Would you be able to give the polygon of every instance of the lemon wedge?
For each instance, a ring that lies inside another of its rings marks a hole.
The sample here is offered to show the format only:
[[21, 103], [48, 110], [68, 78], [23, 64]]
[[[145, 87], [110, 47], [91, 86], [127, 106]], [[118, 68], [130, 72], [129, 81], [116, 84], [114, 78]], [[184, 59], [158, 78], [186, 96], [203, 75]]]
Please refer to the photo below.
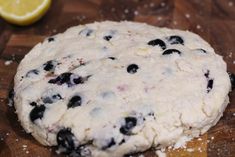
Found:
[[19, 25], [22, 26], [28, 25], [33, 23], [40, 19], [47, 11], [49, 8], [51, 4], [51, 0], [0, 0], [0, 16], [7, 21], [13, 24]]

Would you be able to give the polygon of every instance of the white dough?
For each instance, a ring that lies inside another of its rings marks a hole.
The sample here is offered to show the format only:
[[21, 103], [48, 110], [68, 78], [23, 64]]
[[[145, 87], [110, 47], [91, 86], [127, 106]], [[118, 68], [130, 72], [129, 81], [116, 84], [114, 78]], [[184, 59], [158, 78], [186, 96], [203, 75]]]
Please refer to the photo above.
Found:
[[[111, 157], [121, 157], [126, 154], [143, 151], [156, 146], [163, 148], [178, 143], [183, 139], [190, 139], [204, 133], [218, 121], [229, 101], [228, 96], [231, 86], [225, 63], [220, 55], [215, 54], [213, 48], [199, 36], [190, 32], [156, 27], [141, 23], [129, 22], [114, 22], [106, 21], [73, 27], [64, 32], [53, 37], [53, 41], [46, 40], [33, 48], [20, 63], [15, 78], [15, 107], [20, 121], [25, 130], [30, 133], [43, 145], [52, 146], [57, 145], [57, 133], [64, 129], [70, 130], [72, 137], [72, 144], [76, 152], [70, 150], [66, 152], [73, 156]], [[40, 118], [31, 121], [30, 114], [35, 107], [31, 102], [35, 102], [37, 106], [44, 106], [45, 110]], [[72, 73], [69, 79], [73, 83], [47, 83], [67, 72]], [[80, 106], [68, 107], [69, 102], [75, 94], [81, 97]], [[150, 45], [149, 42], [156, 39], [161, 39], [166, 45], [166, 49], [158, 45]], [[169, 36], [180, 36], [184, 43], [172, 44]], [[127, 67], [132, 64], [136, 64], [139, 68], [131, 73], [127, 73]], [[53, 60], [53, 68], [48, 71], [44, 70], [46, 62]], [[80, 76], [84, 77], [84, 82], [78, 85], [72, 81]], [[162, 54], [169, 49], [177, 49], [181, 53]], [[55, 95], [53, 101], [48, 103], [48, 97]], [[104, 39], [104, 36], [110, 36], [109, 41]], [[128, 117], [133, 119], [127, 125]], [[65, 151], [60, 145], [60, 151]], [[107, 57], [115, 57], [114, 60]], [[31, 70], [35, 69], [37, 74]], [[122, 133], [123, 128], [126, 133]]]

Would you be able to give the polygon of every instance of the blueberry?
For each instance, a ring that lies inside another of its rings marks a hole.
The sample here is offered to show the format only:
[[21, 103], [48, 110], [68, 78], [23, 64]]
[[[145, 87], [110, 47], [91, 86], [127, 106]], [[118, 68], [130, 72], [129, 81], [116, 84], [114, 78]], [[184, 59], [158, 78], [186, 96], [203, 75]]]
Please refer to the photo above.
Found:
[[130, 64], [127, 68], [127, 72], [131, 74], [132, 74], [136, 73], [139, 68], [138, 65], [134, 64]]
[[125, 124], [121, 126], [120, 131], [122, 134], [127, 135], [131, 135], [131, 131], [137, 124], [137, 119], [134, 117], [126, 117], [125, 120]]
[[148, 112], [148, 116], [154, 116], [154, 112], [150, 112], [149, 114]]
[[112, 147], [112, 146], [116, 145], [116, 143], [114, 139], [115, 138], [111, 138], [107, 145], [102, 147], [102, 150], [105, 150]]
[[164, 41], [160, 39], [154, 39], [156, 40], [152, 40], [148, 42], [148, 45], [155, 46], [160, 46], [162, 50], [165, 50], [166, 49], [166, 45]]
[[14, 89], [11, 89], [8, 94], [8, 102], [9, 106], [13, 106], [14, 104], [14, 98], [15, 94]]
[[60, 85], [65, 84], [69, 85], [67, 86], [70, 87], [77, 84], [82, 84], [87, 81], [90, 76], [91, 78], [91, 75], [85, 76], [87, 77], [82, 77], [71, 73], [69, 72], [65, 72], [67, 73], [63, 73], [54, 79], [49, 80], [48, 83]]
[[73, 133], [72, 133], [70, 128], [66, 128], [61, 130], [57, 133], [57, 143], [59, 148], [62, 148], [63, 152], [63, 153], [68, 154], [69, 154], [73, 151], [75, 150], [75, 145], [74, 141], [75, 137]]
[[77, 96], [73, 96], [69, 101], [68, 106], [67, 104], [68, 108], [73, 108], [79, 106], [81, 106], [82, 100], [82, 98], [80, 96], [76, 95]]
[[166, 38], [169, 43], [173, 45], [174, 44], [180, 44], [184, 45], [184, 41], [180, 36], [174, 35]]
[[33, 102], [30, 103], [31, 106], [37, 106], [37, 103], [33, 101]]
[[53, 37], [49, 37], [48, 40], [48, 42], [51, 42], [55, 40]]
[[44, 103], [51, 104], [57, 102], [57, 101], [62, 99], [61, 95], [57, 93], [58, 94], [49, 95], [51, 96], [46, 96], [42, 97], [43, 104]]
[[38, 119], [42, 119], [46, 108], [45, 107], [44, 105], [39, 105], [41, 106], [36, 106], [31, 110], [30, 114], [30, 118], [32, 122], [33, 122]]
[[42, 68], [46, 71], [54, 71], [55, 65], [56, 64], [55, 61], [51, 60], [49, 61], [48, 61], [45, 63], [43, 65], [44, 68]]
[[49, 80], [48, 83], [57, 84], [57, 85], [61, 85], [65, 83], [69, 83], [70, 81], [70, 76], [73, 74], [69, 72], [66, 73], [63, 73], [54, 79]]
[[76, 76], [72, 79], [72, 83], [75, 84], [82, 84], [88, 80], [90, 76], [91, 78], [91, 75], [90, 75], [89, 75], [85, 77]]
[[39, 70], [35, 69], [28, 71], [26, 75], [26, 77], [30, 77], [36, 75], [37, 75], [39, 74]]
[[108, 57], [108, 59], [115, 60], [117, 59], [114, 57]]
[[61, 85], [65, 83], [70, 82], [70, 76], [73, 74], [69, 72], [65, 73], [63, 73], [54, 79], [49, 80], [48, 84], [49, 83]]
[[207, 51], [201, 48], [200, 49], [196, 49], [197, 52], [203, 53], [207, 53]]
[[207, 71], [204, 75], [208, 80], [210, 72], [208, 69]]
[[113, 38], [112, 37], [111, 35], [106, 35], [108, 36], [104, 36], [103, 39], [107, 41], [111, 41], [109, 40]]
[[80, 35], [83, 35], [88, 37], [89, 36], [92, 34], [93, 30], [88, 28], [86, 28], [79, 32]]
[[125, 139], [122, 139], [120, 143], [119, 141], [119, 145], [121, 145], [126, 142]]
[[213, 81], [214, 83], [213, 79], [209, 79], [207, 85], [207, 92], [209, 93], [213, 87]]
[[235, 75], [232, 73], [228, 72], [230, 79], [230, 80], [232, 87], [232, 91], [235, 87]]
[[179, 50], [175, 49], [169, 49], [165, 50], [162, 54], [163, 55], [169, 55], [175, 53], [179, 53], [177, 54], [181, 55], [181, 52]]

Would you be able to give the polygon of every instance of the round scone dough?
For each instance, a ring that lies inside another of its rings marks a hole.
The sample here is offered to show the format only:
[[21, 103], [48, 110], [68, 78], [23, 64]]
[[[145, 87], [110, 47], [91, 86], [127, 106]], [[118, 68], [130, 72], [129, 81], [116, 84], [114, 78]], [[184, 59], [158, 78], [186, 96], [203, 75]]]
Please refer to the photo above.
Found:
[[226, 69], [226, 65], [221, 56], [217, 55], [208, 43], [197, 35], [190, 32], [164, 28], [160, 28], [141, 23], [129, 22], [114, 22], [106, 21], [72, 27], [65, 32], [49, 38], [35, 46], [25, 57], [19, 65], [15, 79], [15, 96], [14, 100], [17, 113], [22, 125], [27, 132], [32, 134], [41, 144], [49, 146], [58, 146], [59, 151], [72, 156], [113, 157], [121, 157], [128, 154], [144, 151], [152, 147], [164, 147], [175, 144], [183, 139], [190, 139], [204, 133], [218, 121], [229, 101], [228, 96], [231, 86], [230, 80]]

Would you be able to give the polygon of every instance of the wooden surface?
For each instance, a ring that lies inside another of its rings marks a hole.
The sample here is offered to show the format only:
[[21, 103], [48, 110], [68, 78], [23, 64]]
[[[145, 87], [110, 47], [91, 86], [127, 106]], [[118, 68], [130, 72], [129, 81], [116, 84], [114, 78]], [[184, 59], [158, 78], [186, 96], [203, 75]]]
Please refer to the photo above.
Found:
[[[156, 0], [54, 0], [51, 8], [44, 18], [38, 22], [28, 27], [18, 27], [8, 24], [0, 19], [0, 112], [0, 157], [53, 157], [60, 156], [55, 154], [53, 149], [47, 148], [42, 146], [29, 135], [25, 133], [17, 120], [13, 107], [7, 106], [7, 99], [8, 91], [13, 87], [13, 79], [18, 63], [29, 50], [38, 42], [42, 40], [47, 36], [62, 32], [71, 26], [97, 21], [110, 20], [130, 20], [144, 22], [154, 25], [186, 30], [190, 30], [200, 35], [206, 40], [215, 48], [216, 52], [224, 56], [224, 58], [228, 65], [228, 71], [235, 72], [235, 64], [232, 63], [235, 59], [235, 0]], [[180, 156], [189, 157], [235, 157], [235, 91], [230, 94], [231, 102], [227, 108], [222, 118], [216, 126], [209, 130], [209, 132], [201, 137], [190, 142], [188, 148], [192, 148], [195, 150], [187, 149], [168, 151], [167, 155], [171, 157], [176, 157]], [[144, 157], [156, 157], [154, 151], [148, 151]], [[13, 60], [13, 63], [7, 66], [5, 65], [7, 60]]]

